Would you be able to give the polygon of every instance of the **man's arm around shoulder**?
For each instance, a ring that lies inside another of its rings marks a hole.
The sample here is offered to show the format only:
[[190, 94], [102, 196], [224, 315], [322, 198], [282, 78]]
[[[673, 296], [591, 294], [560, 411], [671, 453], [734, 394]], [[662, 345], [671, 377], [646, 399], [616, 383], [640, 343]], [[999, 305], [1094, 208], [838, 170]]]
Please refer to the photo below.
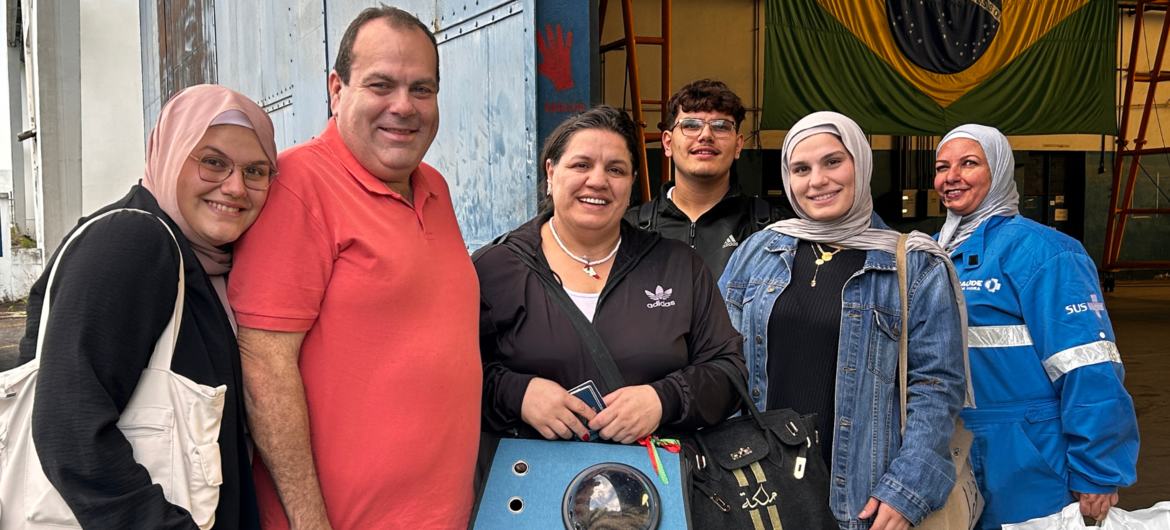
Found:
[[275, 332], [240, 326], [238, 335], [248, 420], [255, 445], [272, 477], [291, 528], [295, 530], [331, 528], [327, 515], [311, 449], [306, 398], [298, 364], [300, 348], [306, 333]]

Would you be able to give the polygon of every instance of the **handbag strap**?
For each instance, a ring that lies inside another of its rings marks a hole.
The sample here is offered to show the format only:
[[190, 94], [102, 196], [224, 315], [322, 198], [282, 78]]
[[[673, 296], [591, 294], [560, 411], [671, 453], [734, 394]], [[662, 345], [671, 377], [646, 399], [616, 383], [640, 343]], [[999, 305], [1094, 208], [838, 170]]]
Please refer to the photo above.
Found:
[[181, 323], [181, 315], [184, 302], [185, 288], [184, 262], [181, 249], [171, 228], [162, 219], [147, 211], [130, 208], [112, 210], [91, 218], [74, 230], [61, 246], [52, 263], [41, 307], [36, 350], [34, 359], [40, 359], [49, 319], [52, 289], [60, 260], [70, 246], [86, 229], [99, 220], [116, 213], [125, 212], [134, 212], [150, 216], [159, 221], [167, 231], [175, 245], [179, 259], [177, 296], [170, 320], [157, 341], [148, 366], [149, 368], [169, 370], [177, 340], [177, 333]]
[[734, 367], [731, 363], [725, 362], [715, 362], [714, 366], [721, 371], [728, 377], [736, 391], [739, 395], [743, 405], [742, 409], [746, 411], [750, 415], [761, 430], [767, 430], [767, 427], [759, 411], [750, 396], [747, 389], [747, 384], [742, 375]]
[[568, 296], [563, 287], [547, 274], [544, 274], [540, 267], [533, 258], [521, 249], [503, 242], [502, 245], [509, 249], [526, 265], [533, 270], [535, 274], [544, 284], [549, 295], [562, 309], [587, 349], [602, 377], [603, 389], [603, 394], [607, 394], [625, 386], [625, 382], [612, 356], [591, 322], [584, 315]]
[[896, 268], [898, 280], [900, 304], [901, 328], [899, 339], [898, 375], [900, 395], [900, 403], [901, 433], [905, 432], [907, 417], [908, 385], [908, 329], [909, 325], [908, 308], [907, 265], [907, 245], [908, 235], [903, 233], [899, 235], [896, 252]]

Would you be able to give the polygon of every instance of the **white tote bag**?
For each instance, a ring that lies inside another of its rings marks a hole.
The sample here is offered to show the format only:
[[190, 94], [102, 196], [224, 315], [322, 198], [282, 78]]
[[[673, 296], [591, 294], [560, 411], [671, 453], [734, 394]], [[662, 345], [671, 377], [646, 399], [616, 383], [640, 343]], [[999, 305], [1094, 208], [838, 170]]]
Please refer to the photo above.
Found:
[[[150, 360], [117, 424], [132, 447], [134, 459], [146, 468], [153, 482], [160, 485], [168, 501], [189, 511], [200, 529], [213, 527], [222, 476], [218, 440], [227, 385], [212, 387], [199, 384], [170, 370], [182, 316], [185, 287], [184, 265], [180, 248], [177, 296], [171, 319], [156, 343]], [[0, 530], [80, 528], [73, 513], [45, 476], [33, 442], [31, 424], [37, 375], [50, 311], [50, 295], [57, 263], [77, 236], [99, 219], [118, 212], [136, 212], [157, 219], [174, 236], [165, 222], [148, 212], [134, 209], [117, 209], [93, 218], [78, 228], [62, 246], [52, 266], [41, 309], [36, 356], [32, 361], [0, 374]]]
[[1078, 503], [1069, 504], [1060, 512], [1044, 517], [1029, 520], [1022, 523], [1003, 525], [1003, 530], [1170, 530], [1170, 501], [1161, 501], [1149, 508], [1133, 511], [1127, 511], [1115, 507], [1110, 509], [1105, 519], [1096, 526], [1085, 525]]

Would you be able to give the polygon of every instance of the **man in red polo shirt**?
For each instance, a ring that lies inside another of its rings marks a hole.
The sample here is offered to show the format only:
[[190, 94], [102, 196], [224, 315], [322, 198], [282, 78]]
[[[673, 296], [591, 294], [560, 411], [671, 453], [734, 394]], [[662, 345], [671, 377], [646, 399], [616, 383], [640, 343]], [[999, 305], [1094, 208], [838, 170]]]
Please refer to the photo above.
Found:
[[478, 349], [478, 282], [456, 222], [447, 185], [439, 173], [421, 161], [438, 128], [438, 55], [434, 36], [416, 17], [392, 7], [363, 10], [347, 29], [328, 83], [333, 118], [319, 137], [281, 153], [266, 207], [249, 233], [237, 244], [228, 295], [238, 322], [247, 410], [258, 454], [255, 477], [264, 528], [466, 528], [473, 499], [472, 480], [477, 448], [482, 377]]

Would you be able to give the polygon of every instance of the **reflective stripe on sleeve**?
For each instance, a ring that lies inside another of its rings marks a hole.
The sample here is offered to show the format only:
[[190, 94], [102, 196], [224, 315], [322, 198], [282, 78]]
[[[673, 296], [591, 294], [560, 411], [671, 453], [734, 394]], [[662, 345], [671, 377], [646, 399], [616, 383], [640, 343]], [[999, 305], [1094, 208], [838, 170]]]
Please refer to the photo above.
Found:
[[1026, 325], [1010, 325], [1006, 326], [969, 326], [968, 331], [968, 347], [974, 347], [991, 348], [1025, 346], [1031, 346], [1033, 342]]
[[1111, 341], [1101, 340], [1067, 349], [1056, 353], [1043, 362], [1046, 371], [1051, 381], [1055, 381], [1062, 376], [1075, 369], [1088, 365], [1106, 362], [1114, 362], [1121, 363], [1120, 354], [1115, 344]]

